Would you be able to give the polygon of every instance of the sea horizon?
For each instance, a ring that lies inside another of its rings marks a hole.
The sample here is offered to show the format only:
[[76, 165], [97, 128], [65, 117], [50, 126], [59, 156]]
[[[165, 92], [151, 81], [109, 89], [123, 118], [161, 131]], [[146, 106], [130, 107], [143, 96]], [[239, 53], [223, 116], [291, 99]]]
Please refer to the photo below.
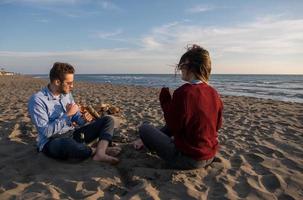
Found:
[[[212, 74], [210, 78], [209, 84], [216, 88], [221, 95], [242, 96], [252, 97], [282, 101], [291, 102], [303, 103], [303, 75], [279, 75], [275, 74], [273, 75], [259, 74], [255, 75], [249, 74]], [[176, 74], [75, 74], [75, 81], [81, 81], [97, 83], [108, 83], [118, 85], [129, 85], [149, 87], [156, 88], [167, 87], [175, 89], [186, 83], [180, 79], [180, 74], [174, 75]], [[37, 78], [48, 79], [48, 74], [31, 74], [32, 77]]]
[[[173, 73], [77, 73], [74, 75], [176, 75]], [[270, 75], [275, 76], [275, 75], [280, 76], [286, 75], [287, 76], [303, 76], [303, 74], [252, 74], [246, 73], [248, 74], [240, 73], [212, 73], [211, 76], [214, 75], [257, 75], [255, 76], [259, 75], [264, 76]], [[43, 75], [44, 76], [49, 74], [33, 73], [23, 73], [13, 72], [15, 73], [23, 75], [35, 76], [39, 75]], [[179, 74], [178, 72], [177, 74]]]

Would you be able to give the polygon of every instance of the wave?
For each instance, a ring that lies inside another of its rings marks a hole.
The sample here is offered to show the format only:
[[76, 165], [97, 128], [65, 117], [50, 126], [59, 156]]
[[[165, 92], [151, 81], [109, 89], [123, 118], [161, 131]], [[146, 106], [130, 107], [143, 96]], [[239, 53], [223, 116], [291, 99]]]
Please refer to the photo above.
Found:
[[[303, 75], [212, 75], [211, 77], [210, 84], [218, 90], [222, 95], [245, 96], [278, 100], [283, 101], [290, 101], [303, 103]], [[175, 76], [174, 74], [80, 74], [75, 76], [75, 81], [85, 81], [101, 83], [121, 84], [160, 88], [164, 85], [173, 89], [178, 87], [185, 83], [185, 82], [181, 80], [180, 75]], [[33, 77], [48, 79], [48, 75], [36, 75]]]

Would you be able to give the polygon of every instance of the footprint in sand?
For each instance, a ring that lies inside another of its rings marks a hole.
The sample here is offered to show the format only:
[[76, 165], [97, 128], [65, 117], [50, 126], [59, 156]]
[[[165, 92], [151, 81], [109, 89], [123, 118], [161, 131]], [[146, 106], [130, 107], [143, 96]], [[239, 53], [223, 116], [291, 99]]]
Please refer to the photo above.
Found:
[[260, 145], [257, 147], [260, 151], [261, 150], [262, 153], [266, 155], [270, 155], [269, 156], [273, 154], [275, 151], [272, 149], [265, 146]]
[[97, 191], [100, 184], [96, 181], [94, 180], [91, 180], [84, 182], [82, 186], [82, 188], [87, 190], [88, 191]]
[[244, 154], [245, 159], [249, 162], [249, 164], [253, 165], [259, 163], [263, 162], [264, 160], [262, 157], [257, 155], [253, 153], [246, 153], [248, 154]]
[[18, 185], [16, 183], [12, 182], [6, 182], [0, 185], [0, 187], [1, 187], [6, 191], [16, 188]]
[[224, 197], [227, 192], [227, 190], [224, 184], [216, 181], [211, 185], [210, 190], [208, 194], [208, 198], [211, 199], [224, 199]]
[[266, 175], [271, 173], [268, 168], [265, 167], [260, 164], [256, 165], [252, 167], [256, 174], [261, 175]]
[[58, 179], [54, 181], [55, 186], [60, 188], [64, 188], [62, 193], [69, 196], [70, 197], [75, 199], [79, 199], [83, 198], [83, 193], [82, 195], [81, 191], [76, 191], [77, 185], [77, 183], [75, 182], [67, 181], [60, 179]]
[[262, 165], [262, 162], [265, 160], [260, 156], [256, 155], [258, 154], [251, 153], [247, 153], [249, 154], [244, 154], [245, 160], [251, 165], [253, 170], [254, 170], [256, 174], [261, 175], [266, 175], [271, 174], [270, 170]]
[[285, 157], [283, 153], [277, 150], [274, 152], [274, 155], [279, 158], [284, 158]]
[[287, 194], [283, 194], [279, 196], [278, 199], [279, 200], [294, 200], [296, 199], [291, 196]]
[[281, 161], [285, 166], [286, 164], [286, 167], [300, 172], [301, 173], [303, 173], [303, 168], [300, 167], [299, 164], [298, 164], [294, 161], [286, 158]]
[[[127, 195], [129, 191], [127, 191], [129, 190], [123, 187], [112, 184], [106, 188], [105, 189], [106, 193], [110, 194], [114, 194], [119, 196], [123, 196]], [[112, 199], [112, 197], [109, 197], [113, 195], [107, 195], [109, 196], [108, 199]]]
[[231, 158], [230, 160], [232, 168], [237, 169], [239, 169], [243, 163], [243, 160], [240, 156], [236, 155], [232, 157]]
[[22, 198], [27, 199], [42, 199], [49, 198], [53, 197], [53, 194], [49, 187], [43, 184], [39, 183], [34, 183], [30, 185], [23, 190]]
[[241, 198], [246, 198], [251, 191], [251, 187], [247, 181], [247, 178], [245, 178], [241, 176], [237, 178], [237, 183], [233, 188], [237, 193], [237, 195]]
[[265, 175], [262, 176], [260, 180], [262, 184], [268, 191], [273, 192], [277, 189], [281, 187], [281, 185], [280, 181], [276, 175], [272, 173]]

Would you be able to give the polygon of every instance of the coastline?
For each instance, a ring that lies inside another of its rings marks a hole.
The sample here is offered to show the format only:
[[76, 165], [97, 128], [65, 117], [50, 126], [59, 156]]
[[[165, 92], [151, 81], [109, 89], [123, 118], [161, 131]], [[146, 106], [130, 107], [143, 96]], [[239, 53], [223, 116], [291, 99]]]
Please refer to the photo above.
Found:
[[[210, 79], [209, 84], [215, 88], [221, 95], [232, 96], [244, 96], [265, 99], [271, 99], [277, 101], [292, 102], [303, 103], [303, 75], [246, 75], [228, 74], [224, 75], [220, 74], [213, 74]], [[127, 85], [131, 86], [138, 85], [150, 88], [162, 88], [164, 85], [172, 89], [176, 89], [185, 83], [178, 75], [177, 77], [173, 74], [75, 74], [75, 81], [85, 81], [95, 83], [110, 83], [114, 85]], [[36, 75], [34, 77], [48, 80], [48, 75]]]
[[303, 199], [303, 193], [303, 103], [286, 102], [249, 97], [229, 96], [222, 96], [224, 104], [224, 120], [223, 127], [219, 132], [220, 150], [217, 156], [221, 161], [214, 163], [206, 169], [188, 170], [183, 171], [164, 168], [163, 162], [153, 155], [144, 150], [140, 152], [134, 150], [130, 144], [137, 136], [136, 128], [142, 121], [147, 120], [159, 128], [164, 124], [161, 110], [158, 100], [159, 89], [145, 87], [82, 82], [76, 82], [73, 95], [76, 102], [93, 105], [108, 103], [120, 107], [123, 113], [119, 128], [115, 132], [114, 142], [118, 143], [122, 148], [121, 161], [117, 166], [113, 166], [88, 160], [80, 163], [73, 163], [56, 161], [36, 152], [35, 145], [36, 130], [30, 121], [27, 111], [27, 102], [30, 96], [46, 85], [48, 81], [26, 76], [14, 76], [6, 77], [0, 76], [1, 93], [0, 102], [0, 127], [1, 131], [0, 140], [0, 199], [21, 198], [45, 198], [60, 199], [64, 198], [111, 199], [216, 199]]

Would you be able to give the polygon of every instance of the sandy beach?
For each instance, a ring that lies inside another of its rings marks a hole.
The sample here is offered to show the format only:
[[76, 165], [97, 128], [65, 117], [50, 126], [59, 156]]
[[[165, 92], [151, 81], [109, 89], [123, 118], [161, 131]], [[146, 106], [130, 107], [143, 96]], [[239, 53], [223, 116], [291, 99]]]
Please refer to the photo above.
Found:
[[137, 151], [133, 149], [131, 142], [138, 137], [137, 128], [141, 122], [147, 120], [158, 127], [165, 125], [158, 99], [159, 89], [146, 88], [137, 86], [125, 86], [76, 82], [73, 94], [76, 102], [96, 106], [102, 103], [108, 103], [122, 108], [122, 117], [116, 120], [121, 124], [115, 131], [114, 142], [122, 148], [119, 164], [114, 166], [94, 161], [90, 159], [82, 162], [65, 162], [51, 159], [36, 151], [36, 136], [37, 132], [31, 122], [27, 110], [27, 103], [30, 96], [46, 85], [48, 81], [22, 76], [0, 76], [0, 199], [183, 199], [276, 199], [280, 200], [303, 199], [303, 104], [244, 97], [223, 96], [224, 106], [224, 122], [223, 127], [219, 132], [220, 150], [217, 155], [218, 160], [205, 169], [189, 170], [184, 171], [167, 169], [162, 161], [156, 156], [145, 150]]

